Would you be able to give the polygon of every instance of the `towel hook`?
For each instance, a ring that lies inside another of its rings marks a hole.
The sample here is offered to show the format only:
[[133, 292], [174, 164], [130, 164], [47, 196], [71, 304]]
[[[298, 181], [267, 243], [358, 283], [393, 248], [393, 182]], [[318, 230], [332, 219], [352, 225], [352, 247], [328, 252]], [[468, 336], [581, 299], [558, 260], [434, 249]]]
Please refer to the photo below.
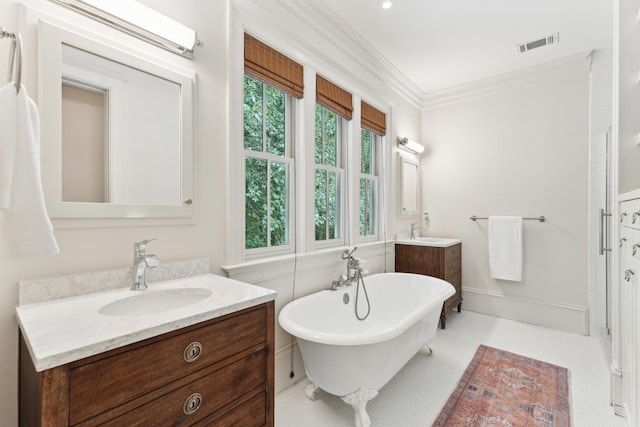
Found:
[[20, 35], [7, 31], [4, 27], [0, 27], [0, 38], [9, 38], [12, 40], [12, 44], [10, 53], [9, 70], [10, 81], [14, 81], [18, 93], [21, 87], [22, 71], [22, 55], [23, 51], [22, 44], [22, 39]]

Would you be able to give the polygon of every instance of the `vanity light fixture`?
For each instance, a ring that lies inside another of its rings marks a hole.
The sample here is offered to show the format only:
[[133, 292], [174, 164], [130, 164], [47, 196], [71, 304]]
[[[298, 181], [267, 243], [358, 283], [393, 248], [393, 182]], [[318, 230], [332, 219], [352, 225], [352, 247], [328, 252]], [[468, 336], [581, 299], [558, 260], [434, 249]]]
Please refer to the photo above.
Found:
[[424, 150], [424, 146], [419, 143], [409, 139], [405, 137], [406, 138], [397, 137], [397, 143], [398, 147], [417, 155], [421, 154]]
[[52, 0], [103, 23], [150, 43], [190, 59], [194, 57], [195, 47], [201, 47], [202, 43], [198, 40], [196, 32], [192, 29], [134, 0]]

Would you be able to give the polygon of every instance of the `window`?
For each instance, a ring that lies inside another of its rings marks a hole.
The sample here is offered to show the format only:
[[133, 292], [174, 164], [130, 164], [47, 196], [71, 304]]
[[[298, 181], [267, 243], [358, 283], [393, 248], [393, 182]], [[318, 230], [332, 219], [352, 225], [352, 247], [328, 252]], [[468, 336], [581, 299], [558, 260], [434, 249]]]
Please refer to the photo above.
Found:
[[369, 237], [377, 235], [377, 216], [378, 174], [377, 170], [378, 166], [378, 162], [377, 155], [381, 137], [369, 130], [365, 129], [361, 129], [360, 150], [359, 209], [359, 231], [361, 237]]
[[377, 154], [381, 152], [382, 138], [386, 133], [386, 115], [362, 100], [361, 106], [360, 164], [359, 183], [359, 234], [361, 238], [372, 239], [376, 237], [378, 228], [377, 221], [379, 185], [378, 169], [380, 162]]
[[290, 244], [290, 184], [293, 162], [287, 129], [290, 121], [290, 97], [277, 88], [246, 75], [244, 79], [244, 148], [245, 170], [245, 249], [252, 249], [282, 246]]
[[[232, 230], [241, 233], [243, 238], [233, 250], [239, 260], [292, 252], [296, 241], [304, 243], [304, 251], [376, 240], [379, 236], [380, 225], [381, 159], [383, 137], [386, 133], [386, 116], [382, 112], [360, 100], [359, 122], [353, 123], [354, 107], [352, 94], [316, 73], [315, 99], [311, 93], [312, 110], [296, 102], [304, 96], [305, 75], [303, 66], [245, 32], [244, 36], [243, 127], [242, 147], [238, 143], [232, 151], [233, 160], [239, 164], [231, 184], [234, 194], [239, 193], [238, 214], [231, 218]], [[294, 176], [302, 179], [303, 185], [294, 190]], [[311, 141], [296, 139], [296, 135], [307, 135], [309, 129]], [[296, 229], [305, 233], [296, 237]]]
[[303, 66], [247, 33], [244, 33], [244, 79], [243, 152], [245, 188], [244, 213], [244, 249], [259, 254], [291, 248], [292, 200], [292, 181], [294, 162], [292, 153], [293, 99], [302, 99], [304, 90]]
[[315, 241], [326, 241], [342, 238], [342, 223], [341, 212], [344, 175], [342, 149], [341, 124], [343, 119], [332, 111], [316, 103], [315, 114], [315, 174], [314, 178], [315, 186]]

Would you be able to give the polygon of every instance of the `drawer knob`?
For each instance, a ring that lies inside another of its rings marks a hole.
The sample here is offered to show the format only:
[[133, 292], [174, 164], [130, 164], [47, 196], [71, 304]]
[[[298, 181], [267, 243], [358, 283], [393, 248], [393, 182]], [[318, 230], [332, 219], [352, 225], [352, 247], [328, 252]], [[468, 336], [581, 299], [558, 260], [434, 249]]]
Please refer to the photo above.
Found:
[[185, 349], [183, 355], [185, 361], [190, 363], [198, 359], [202, 353], [202, 347], [201, 343], [197, 342], [191, 342]]
[[202, 396], [198, 393], [194, 393], [188, 397], [185, 401], [183, 405], [183, 411], [186, 415], [190, 415], [196, 412], [200, 407], [202, 403]]

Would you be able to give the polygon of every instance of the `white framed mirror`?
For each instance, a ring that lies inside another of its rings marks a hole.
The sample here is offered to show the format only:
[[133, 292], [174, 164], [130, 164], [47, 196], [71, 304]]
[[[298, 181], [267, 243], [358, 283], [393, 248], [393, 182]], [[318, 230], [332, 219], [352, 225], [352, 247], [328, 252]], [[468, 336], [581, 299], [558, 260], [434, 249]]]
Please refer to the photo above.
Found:
[[399, 215], [402, 217], [414, 217], [418, 215], [418, 180], [419, 176], [418, 171], [419, 165], [417, 161], [410, 159], [399, 154], [398, 156], [399, 162], [399, 201]]
[[39, 99], [41, 118], [42, 181], [49, 215], [53, 218], [188, 218], [193, 216], [194, 146], [193, 117], [193, 95], [196, 74], [171, 64], [148, 60], [146, 56], [128, 47], [105, 40], [95, 34], [39, 21], [38, 25], [39, 77]]

